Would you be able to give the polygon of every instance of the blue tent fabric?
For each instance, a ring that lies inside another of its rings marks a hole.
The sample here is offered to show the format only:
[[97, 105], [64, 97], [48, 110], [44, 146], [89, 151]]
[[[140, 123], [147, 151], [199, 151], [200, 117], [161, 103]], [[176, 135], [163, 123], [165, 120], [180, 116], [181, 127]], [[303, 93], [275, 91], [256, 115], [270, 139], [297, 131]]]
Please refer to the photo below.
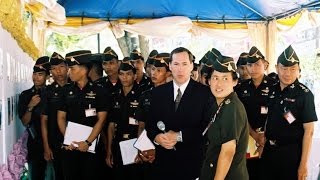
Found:
[[154, 1], [146, 0], [96, 0], [92, 1], [84, 0], [59, 0], [57, 2], [65, 8], [67, 17], [86, 17], [115, 20], [116, 19], [139, 18], [158, 18], [172, 16], [184, 16], [188, 17], [192, 20], [209, 21], [262, 21], [276, 17], [289, 15], [294, 13], [302, 8], [311, 8], [318, 9], [320, 6], [319, 0], [281, 0], [283, 1], [271, 0], [266, 1], [264, 0], [200, 0], [196, 1], [192, 0], [158, 0]]

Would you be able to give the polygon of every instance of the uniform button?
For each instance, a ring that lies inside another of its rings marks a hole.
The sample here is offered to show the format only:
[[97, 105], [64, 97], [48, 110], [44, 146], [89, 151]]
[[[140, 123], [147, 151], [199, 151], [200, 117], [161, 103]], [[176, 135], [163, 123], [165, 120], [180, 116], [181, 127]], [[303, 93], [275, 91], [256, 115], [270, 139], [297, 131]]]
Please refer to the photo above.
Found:
[[211, 169], [213, 166], [213, 164], [211, 162], [210, 165]]

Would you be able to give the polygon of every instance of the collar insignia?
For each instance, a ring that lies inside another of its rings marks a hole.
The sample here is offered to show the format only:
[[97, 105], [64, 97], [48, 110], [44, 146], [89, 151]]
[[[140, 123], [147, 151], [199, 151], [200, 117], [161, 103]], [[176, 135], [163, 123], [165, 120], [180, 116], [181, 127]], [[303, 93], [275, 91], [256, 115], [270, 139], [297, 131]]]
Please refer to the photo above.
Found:
[[292, 89], [296, 86], [293, 84], [289, 87]]

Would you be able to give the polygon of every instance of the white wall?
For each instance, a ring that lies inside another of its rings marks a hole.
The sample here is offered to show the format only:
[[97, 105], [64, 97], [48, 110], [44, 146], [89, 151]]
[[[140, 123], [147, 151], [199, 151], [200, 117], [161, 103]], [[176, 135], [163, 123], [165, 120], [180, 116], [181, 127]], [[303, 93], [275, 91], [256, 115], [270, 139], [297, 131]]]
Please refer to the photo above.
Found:
[[[0, 22], [0, 110], [1, 114], [0, 143], [0, 164], [6, 163], [7, 156], [12, 149], [13, 145], [17, 140], [25, 129], [22, 125], [17, 113], [17, 106], [18, 96], [22, 91], [31, 87], [32, 85], [32, 69], [34, 62], [31, 57], [24, 53], [17, 43], [7, 31], [2, 28]], [[10, 102], [10, 107], [8, 106], [8, 102]]]

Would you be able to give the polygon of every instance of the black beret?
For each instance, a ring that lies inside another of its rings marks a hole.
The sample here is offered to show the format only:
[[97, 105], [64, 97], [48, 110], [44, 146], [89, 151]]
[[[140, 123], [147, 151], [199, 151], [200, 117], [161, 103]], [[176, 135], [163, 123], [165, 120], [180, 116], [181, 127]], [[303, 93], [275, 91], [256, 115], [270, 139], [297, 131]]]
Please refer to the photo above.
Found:
[[91, 55], [92, 55], [90, 50], [81, 50], [77, 51], [74, 51], [67, 54], [66, 55], [66, 59], [67, 63], [69, 66], [78, 65], [84, 65], [90, 63], [91, 59]]
[[146, 62], [146, 64], [153, 64], [154, 62], [154, 60], [158, 54], [158, 51], [156, 50], [152, 50], [150, 53]]
[[299, 59], [296, 53], [292, 47], [291, 45], [285, 49], [280, 55], [278, 58], [277, 63], [281, 63], [282, 65], [287, 67], [292, 66], [296, 64], [300, 64]]
[[133, 62], [131, 62], [129, 57], [125, 57], [121, 62], [120, 67], [119, 65], [119, 70], [127, 71], [132, 70], [134, 71], [135, 69], [134, 65], [131, 63]]
[[138, 60], [139, 59], [144, 60], [144, 59], [141, 54], [138, 50], [133, 50], [130, 54], [130, 60]]
[[51, 55], [50, 61], [50, 65], [58, 65], [62, 63], [66, 63], [66, 61], [59, 53], [55, 52]]
[[213, 66], [213, 62], [212, 61], [208, 61], [204, 64], [203, 65], [200, 71], [201, 76], [203, 74], [207, 74], [211, 71], [212, 71]]
[[157, 55], [154, 61], [153, 65], [156, 67], [164, 67], [168, 68], [169, 67], [170, 57], [170, 53], [161, 53]]
[[236, 68], [233, 58], [225, 56], [221, 56], [223, 55], [219, 56], [217, 60], [213, 63], [213, 69], [220, 72], [236, 72]]
[[111, 61], [113, 59], [117, 59], [118, 61], [118, 56], [114, 50], [110, 47], [106, 47], [108, 48], [105, 48], [103, 55], [104, 53], [104, 55], [102, 60], [105, 61]]
[[265, 60], [267, 62], [265, 59], [265, 58], [257, 47], [253, 46], [250, 50], [248, 54], [247, 63], [254, 63], [261, 59]]
[[248, 53], [244, 52], [242, 53], [241, 53], [238, 60], [236, 64], [238, 66], [246, 65], [247, 63]]
[[49, 58], [50, 59], [48, 56], [43, 56], [37, 59], [35, 64], [33, 68], [33, 72], [39, 72], [44, 71], [48, 74], [49, 74], [50, 66]]

